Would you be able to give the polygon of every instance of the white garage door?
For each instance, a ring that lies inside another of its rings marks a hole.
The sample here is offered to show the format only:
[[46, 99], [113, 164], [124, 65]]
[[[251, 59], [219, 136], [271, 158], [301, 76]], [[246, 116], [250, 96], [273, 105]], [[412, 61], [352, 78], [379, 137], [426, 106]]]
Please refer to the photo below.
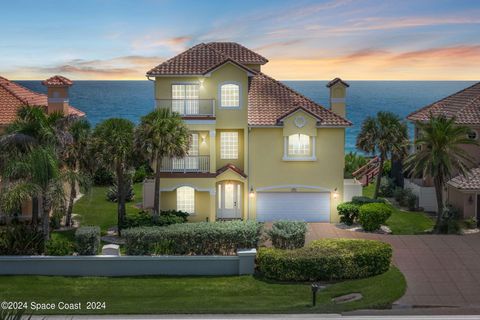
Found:
[[301, 220], [309, 222], [330, 222], [330, 193], [325, 192], [321, 193], [283, 192], [272, 192], [266, 193], [259, 192], [257, 195], [257, 220], [262, 222], [281, 220]]

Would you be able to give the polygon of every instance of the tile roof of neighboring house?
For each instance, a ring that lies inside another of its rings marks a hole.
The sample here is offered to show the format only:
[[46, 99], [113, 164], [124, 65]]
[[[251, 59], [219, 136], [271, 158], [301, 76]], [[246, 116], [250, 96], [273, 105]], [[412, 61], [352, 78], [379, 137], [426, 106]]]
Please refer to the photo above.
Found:
[[249, 125], [262, 126], [267, 126], [278, 125], [278, 121], [289, 113], [301, 107], [318, 117], [320, 126], [349, 126], [353, 123], [316, 103], [276, 80], [262, 73], [259, 73], [251, 78], [249, 85], [248, 100], [249, 107], [248, 114], [248, 119]]
[[334, 78], [334, 79], [327, 83], [326, 87], [330, 88], [332, 86], [339, 82], [343, 84], [344, 86], [349, 87], [349, 84], [344, 81], [341, 79], [337, 77], [338, 78]]
[[[48, 101], [47, 95], [38, 93], [30, 90], [5, 78], [0, 77], [0, 125], [5, 125], [13, 122], [16, 118], [18, 108], [23, 105], [38, 106], [47, 107]], [[70, 114], [81, 116], [86, 114], [71, 106], [70, 105]]]
[[457, 176], [448, 181], [448, 184], [458, 189], [463, 190], [479, 190], [480, 188], [480, 167], [478, 167], [471, 169], [471, 170], [466, 176], [460, 175]]
[[217, 170], [216, 173], [217, 176], [230, 169], [235, 172], [242, 176], [242, 177], [246, 178], [247, 176], [241, 169], [230, 163], [228, 163], [228, 164]]
[[43, 85], [48, 86], [55, 86], [59, 87], [70, 86], [73, 84], [73, 81], [65, 77], [58, 75], [56, 75], [52, 77], [43, 81], [42, 82]]
[[480, 82], [453, 94], [432, 104], [426, 106], [408, 115], [406, 119], [413, 121], [425, 121], [429, 120], [431, 115], [437, 116], [440, 115], [444, 115], [449, 118], [454, 117], [456, 118], [456, 122], [460, 124], [480, 124]]
[[250, 59], [266, 59], [246, 48], [237, 44], [229, 43], [201, 43], [179, 54], [155, 67], [147, 72], [147, 76], [164, 75], [202, 75], [206, 74], [225, 63], [230, 62], [235, 64], [251, 73], [256, 72], [241, 64]]

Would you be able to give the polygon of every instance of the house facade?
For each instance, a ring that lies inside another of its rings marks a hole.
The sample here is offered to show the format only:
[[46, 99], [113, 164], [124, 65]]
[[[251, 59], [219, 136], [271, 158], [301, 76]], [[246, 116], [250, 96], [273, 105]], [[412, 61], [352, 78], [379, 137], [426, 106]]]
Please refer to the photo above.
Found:
[[[468, 138], [475, 140], [479, 140], [480, 130], [480, 82], [453, 94], [432, 104], [426, 106], [408, 115], [407, 119], [415, 123], [428, 121], [431, 116], [443, 115], [449, 118], [455, 118], [456, 124], [467, 126], [471, 129]], [[466, 176], [460, 175], [454, 177], [447, 183], [444, 192], [444, 198], [446, 203], [454, 206], [459, 210], [463, 218], [475, 218], [478, 222], [480, 218], [480, 166], [480, 147], [475, 145], [466, 145], [462, 147], [474, 160], [470, 173]], [[410, 187], [419, 197], [420, 206], [429, 211], [437, 211], [436, 198], [432, 181], [429, 177], [421, 179], [407, 179], [406, 186]], [[417, 127], [415, 127], [415, 140], [419, 133]]]
[[[190, 221], [210, 221], [232, 219], [255, 219], [261, 221], [288, 219], [311, 221], [338, 221], [336, 206], [344, 200], [344, 155], [345, 129], [352, 124], [345, 118], [345, 97], [348, 84], [337, 78], [329, 82], [331, 109], [324, 108], [262, 72], [261, 69], [269, 60], [237, 43], [216, 42], [197, 45], [161, 64], [147, 72], [147, 77], [155, 82], [155, 99], [157, 108], [168, 108], [181, 114], [192, 134], [192, 145], [187, 157], [180, 159], [164, 159], [161, 170], [160, 205], [162, 210], [175, 209], [190, 212]], [[153, 208], [154, 195], [153, 180], [144, 182], [144, 208]]]

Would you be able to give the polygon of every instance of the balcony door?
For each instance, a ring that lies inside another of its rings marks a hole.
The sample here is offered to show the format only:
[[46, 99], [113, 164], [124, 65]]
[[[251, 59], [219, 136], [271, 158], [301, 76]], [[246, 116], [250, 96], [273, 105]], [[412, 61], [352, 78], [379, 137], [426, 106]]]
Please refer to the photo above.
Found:
[[198, 133], [191, 133], [191, 145], [188, 154], [185, 158], [179, 159], [173, 159], [173, 169], [176, 171], [197, 171], [199, 168], [199, 137]]
[[173, 84], [172, 87], [172, 111], [176, 112], [182, 115], [195, 115], [199, 114], [199, 84]]
[[218, 184], [217, 191], [217, 217], [221, 219], [234, 219], [241, 218], [241, 205], [242, 201], [241, 194], [241, 183], [233, 181], [227, 181]]

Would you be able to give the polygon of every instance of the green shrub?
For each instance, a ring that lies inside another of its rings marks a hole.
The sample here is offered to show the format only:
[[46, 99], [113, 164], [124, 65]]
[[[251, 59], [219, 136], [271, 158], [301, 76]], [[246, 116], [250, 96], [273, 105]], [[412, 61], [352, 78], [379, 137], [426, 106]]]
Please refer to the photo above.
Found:
[[229, 222], [221, 222], [207, 223], [209, 222], [175, 224], [165, 227], [142, 227], [127, 229], [123, 231], [123, 235], [126, 241], [126, 255], [176, 254], [174, 255], [230, 255], [235, 254], [237, 249], [244, 248], [256, 248], [261, 237], [262, 224], [254, 221], [231, 221]]
[[286, 250], [271, 248], [260, 248], [257, 257], [257, 268], [260, 273], [267, 278], [282, 281], [322, 281], [365, 278], [386, 272], [389, 268], [392, 255], [392, 249], [390, 245], [379, 241], [350, 239], [324, 239], [312, 242], [308, 247], [292, 250]]
[[359, 221], [362, 227], [366, 231], [374, 231], [379, 229], [381, 225], [385, 223], [391, 215], [393, 210], [389, 205], [381, 203], [369, 203], [371, 204], [366, 204], [360, 207], [359, 212]]
[[[125, 186], [125, 196], [126, 202], [130, 202], [134, 200], [134, 196], [135, 194], [133, 188], [132, 182], [130, 179], [126, 181]], [[118, 201], [118, 187], [116, 183], [114, 183], [108, 190], [106, 196], [107, 201], [116, 202]]]
[[385, 200], [383, 199], [375, 199], [364, 196], [357, 196], [353, 197], [351, 202], [354, 204], [362, 206], [362, 205], [372, 203], [385, 203]]
[[79, 255], [95, 255], [98, 253], [100, 245], [100, 228], [97, 226], [88, 226], [86, 227], [81, 227], [77, 229], [75, 233], [76, 249]]
[[275, 248], [286, 249], [291, 249], [300, 248], [305, 245], [305, 237], [307, 230], [307, 224], [302, 221], [277, 221], [273, 223], [273, 224], [271, 229], [266, 232], [269, 237], [270, 237], [272, 244]]
[[102, 168], [97, 169], [94, 174], [93, 179], [94, 184], [98, 186], [111, 186], [114, 182], [114, 175], [112, 171], [108, 169], [104, 168], [100, 167]]
[[152, 174], [152, 169], [146, 164], [144, 164], [137, 168], [134, 173], [133, 178], [132, 178], [134, 183], [139, 183], [144, 181], [148, 176]]
[[400, 202], [404, 199], [406, 191], [402, 188], [401, 187], [397, 187], [395, 190], [393, 195], [395, 200], [400, 204]]
[[6, 226], [0, 228], [0, 255], [37, 255], [43, 253], [44, 247], [43, 237], [41, 232], [35, 231], [31, 226], [23, 224], [15, 224], [17, 223]]
[[437, 229], [438, 233], [449, 234], [459, 234], [461, 230], [461, 227], [459, 221], [459, 210], [451, 205], [446, 205], [446, 206], [443, 211], [441, 221], [440, 219], [440, 224]]
[[352, 173], [359, 169], [361, 167], [365, 165], [368, 161], [364, 156], [360, 155], [355, 152], [349, 152], [349, 153], [345, 155], [345, 161], [344, 178], [348, 179], [353, 178], [353, 177]]
[[137, 227], [148, 226], [166, 226], [178, 223], [183, 223], [187, 221], [189, 214], [185, 212], [173, 210], [166, 211], [161, 211], [160, 216], [155, 219], [150, 212], [143, 211], [133, 214], [126, 215], [122, 228], [125, 229]]
[[53, 238], [46, 243], [46, 247], [45, 254], [51, 256], [66, 256], [71, 255], [74, 253], [75, 249], [75, 245], [71, 242], [65, 239], [61, 239]]
[[61, 227], [61, 223], [64, 216], [64, 213], [60, 211], [56, 211], [51, 215], [50, 220], [50, 228], [55, 229], [53, 230], [58, 229]]
[[406, 189], [407, 191], [404, 196], [403, 203], [409, 210], [413, 211], [417, 209], [418, 207], [418, 197], [413, 193], [411, 189]]
[[395, 185], [394, 180], [388, 177], [382, 177], [381, 180], [380, 188], [379, 192], [381, 196], [386, 197], [391, 197], [394, 195]]
[[358, 218], [359, 209], [359, 205], [355, 204], [351, 202], [346, 202], [339, 204], [337, 207], [338, 214], [340, 215], [340, 222], [344, 223], [347, 225], [352, 225]]
[[463, 220], [463, 225], [464, 223], [465, 228], [470, 229], [478, 228], [477, 227], [477, 221], [473, 218], [468, 218]]

